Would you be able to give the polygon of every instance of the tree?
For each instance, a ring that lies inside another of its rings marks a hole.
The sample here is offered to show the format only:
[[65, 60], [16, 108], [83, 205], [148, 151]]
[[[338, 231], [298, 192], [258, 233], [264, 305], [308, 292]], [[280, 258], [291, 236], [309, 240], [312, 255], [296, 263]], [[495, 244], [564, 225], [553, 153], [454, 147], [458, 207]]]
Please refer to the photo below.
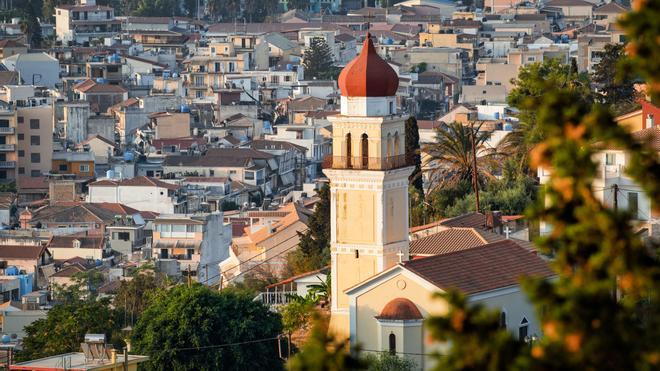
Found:
[[537, 112], [536, 107], [529, 107], [528, 102], [536, 100], [545, 93], [548, 87], [555, 88], [565, 88], [578, 93], [580, 101], [586, 104], [590, 104], [594, 101], [587, 74], [580, 74], [569, 65], [564, 64], [555, 58], [523, 67], [519, 70], [518, 76], [513, 82], [514, 86], [507, 98], [508, 103], [519, 110], [518, 117], [520, 121], [516, 127], [499, 144], [498, 152], [505, 154], [509, 157], [517, 160], [519, 172], [529, 172], [529, 154], [533, 147], [544, 139], [543, 134], [537, 127]]
[[132, 15], [141, 16], [172, 16], [179, 15], [181, 12], [178, 1], [174, 0], [139, 0]]
[[309, 1], [305, 0], [288, 0], [287, 5], [287, 10], [290, 10], [295, 9], [305, 11], [309, 9], [310, 3]]
[[298, 249], [289, 253], [287, 259], [294, 274], [301, 274], [312, 270], [319, 269], [329, 264], [330, 254], [330, 194], [329, 187], [327, 184], [317, 191], [317, 195], [319, 199], [315, 206], [314, 213], [308, 218], [308, 228], [304, 233], [298, 232], [300, 239]]
[[430, 158], [425, 164], [426, 170], [430, 184], [429, 188], [432, 190], [439, 186], [454, 185], [461, 181], [471, 180], [474, 169], [473, 162], [472, 140], [471, 136], [474, 130], [474, 141], [477, 154], [477, 174], [480, 181], [484, 179], [493, 177], [488, 162], [494, 157], [494, 152], [486, 147], [485, 143], [489, 137], [489, 133], [480, 131], [478, 126], [473, 129], [460, 123], [455, 122], [448, 125], [446, 129], [438, 128], [435, 142], [425, 146], [424, 150]]
[[405, 154], [411, 158], [411, 164], [415, 166], [413, 171], [409, 178], [409, 181], [417, 192], [424, 193], [421, 165], [421, 160], [419, 136], [419, 130], [417, 120], [411, 116], [406, 120], [405, 127]]
[[116, 312], [109, 307], [109, 298], [101, 300], [87, 300], [74, 303], [55, 305], [48, 313], [45, 319], [40, 319], [25, 327], [26, 335], [23, 340], [23, 349], [18, 355], [18, 359], [22, 361], [78, 351], [86, 333], [103, 333], [110, 342], [122, 346], [118, 336], [120, 328]]
[[[593, 157], [602, 146], [613, 146], [626, 152], [629, 157], [628, 175], [644, 189], [653, 205], [660, 203], [660, 163], [656, 150], [645, 144], [634, 141], [624, 128], [617, 125], [606, 106], [586, 102], [579, 90], [547, 81], [539, 86], [544, 93], [524, 101], [523, 109], [536, 112], [536, 128], [543, 139], [530, 154], [531, 166], [552, 169], [549, 182], [544, 189], [544, 196], [529, 213], [533, 219], [543, 221], [552, 226], [552, 233], [538, 240], [537, 246], [540, 251], [554, 257], [551, 266], [557, 276], [554, 280], [524, 279], [521, 283], [534, 305], [543, 330], [543, 337], [532, 344], [523, 344], [495, 326], [495, 314], [473, 308], [459, 294], [453, 293], [444, 297], [450, 304], [448, 317], [434, 317], [428, 324], [436, 339], [452, 343], [448, 353], [437, 359], [443, 367], [454, 370], [495, 369], [533, 370], [624, 369], [647, 370], [656, 369], [659, 363], [657, 342], [660, 337], [660, 308], [657, 304], [660, 291], [660, 262], [657, 255], [658, 241], [642, 241], [627, 211], [610, 209], [594, 196], [593, 181], [598, 170]], [[634, 66], [645, 69], [640, 75], [652, 77], [650, 82], [658, 84], [651, 72], [655, 66], [640, 62]], [[658, 18], [654, 22], [657, 42]], [[649, 13], [658, 16], [658, 6]]]
[[[623, 44], [606, 44], [601, 60], [596, 66], [591, 78], [598, 91], [598, 100], [605, 105], [610, 107], [615, 114], [623, 114], [631, 111], [638, 105], [637, 101], [640, 97], [634, 87], [635, 81], [634, 77], [625, 73], [625, 70], [616, 68], [627, 63], [625, 51]], [[620, 71], [617, 73], [612, 71]]]
[[191, 287], [180, 285], [157, 294], [138, 321], [133, 331], [132, 344], [135, 353], [149, 355], [149, 361], [145, 365], [148, 370], [192, 370], [215, 369], [240, 370], [261, 369], [277, 369], [281, 367], [277, 351], [277, 338], [283, 328], [279, 315], [271, 311], [260, 302], [254, 301], [252, 296], [233, 290], [226, 289], [220, 292], [214, 291], [200, 284], [195, 284]]
[[367, 353], [363, 358], [368, 365], [367, 371], [412, 371], [418, 368], [416, 363], [412, 359], [405, 357], [399, 357], [396, 355], [391, 354], [387, 352], [382, 352], [377, 354]]
[[290, 359], [287, 365], [288, 371], [307, 371], [316, 370], [331, 371], [354, 370], [365, 370], [368, 364], [363, 360], [356, 357], [351, 354], [348, 342], [337, 340], [332, 334], [328, 333], [328, 325], [327, 320], [318, 314], [314, 314], [313, 325], [310, 336], [300, 352]]
[[113, 305], [123, 317], [123, 326], [133, 326], [140, 316], [148, 306], [155, 295], [169, 283], [168, 277], [161, 273], [155, 273], [150, 266], [139, 269], [131, 275], [131, 279], [122, 281], [113, 299]]
[[262, 22], [269, 16], [275, 13], [277, 9], [278, 1], [276, 0], [245, 0], [245, 5], [244, 16], [248, 22]]
[[331, 78], [335, 71], [333, 57], [331, 49], [323, 38], [312, 38], [309, 47], [304, 51], [303, 60], [304, 72], [306, 80], [321, 79], [321, 80]]

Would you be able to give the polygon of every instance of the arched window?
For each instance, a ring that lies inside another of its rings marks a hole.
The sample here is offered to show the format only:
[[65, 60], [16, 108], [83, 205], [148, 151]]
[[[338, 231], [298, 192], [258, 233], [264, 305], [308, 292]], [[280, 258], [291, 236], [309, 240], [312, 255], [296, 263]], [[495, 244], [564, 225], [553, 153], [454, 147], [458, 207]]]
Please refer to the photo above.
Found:
[[400, 151], [400, 143], [399, 136], [398, 132], [395, 132], [394, 137], [394, 155], [397, 156], [401, 154]]
[[347, 168], [351, 168], [352, 166], [351, 160], [352, 156], [352, 145], [351, 134], [349, 133], [347, 134], [346, 135], [346, 163], [345, 163]]
[[361, 155], [362, 159], [361, 164], [363, 169], [365, 169], [368, 167], [369, 153], [368, 142], [368, 138], [367, 134], [362, 134], [361, 139]]
[[393, 355], [396, 355], [396, 338], [395, 334], [391, 333], [390, 332], [389, 339], [389, 353]]
[[501, 329], [505, 329], [506, 327], [506, 314], [503, 310], [500, 315], [500, 321], [499, 325]]
[[388, 133], [387, 136], [387, 157], [388, 157], [392, 156], [392, 152], [393, 146], [392, 138], [390, 133]]
[[526, 341], [528, 339], [526, 339], [528, 335], [528, 328], [529, 324], [527, 319], [524, 316], [519, 327], [519, 335], [518, 339], [522, 341]]

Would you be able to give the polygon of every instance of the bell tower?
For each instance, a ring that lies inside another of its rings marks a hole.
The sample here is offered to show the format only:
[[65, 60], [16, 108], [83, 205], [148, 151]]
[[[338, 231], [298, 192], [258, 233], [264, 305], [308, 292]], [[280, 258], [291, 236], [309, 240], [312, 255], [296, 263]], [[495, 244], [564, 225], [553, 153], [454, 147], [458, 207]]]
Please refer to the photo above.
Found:
[[332, 301], [330, 330], [341, 338], [348, 338], [352, 333], [349, 322], [349, 298], [343, 291], [396, 264], [401, 260], [407, 260], [409, 246], [408, 239], [408, 178], [412, 171], [408, 164], [405, 152], [405, 118], [397, 113], [395, 98], [399, 80], [395, 71], [377, 53], [368, 33], [360, 54], [343, 69], [338, 81], [341, 92], [341, 111], [339, 115], [329, 117], [333, 126], [333, 150], [331, 167], [328, 163], [323, 171], [330, 180], [331, 198], [331, 257]]

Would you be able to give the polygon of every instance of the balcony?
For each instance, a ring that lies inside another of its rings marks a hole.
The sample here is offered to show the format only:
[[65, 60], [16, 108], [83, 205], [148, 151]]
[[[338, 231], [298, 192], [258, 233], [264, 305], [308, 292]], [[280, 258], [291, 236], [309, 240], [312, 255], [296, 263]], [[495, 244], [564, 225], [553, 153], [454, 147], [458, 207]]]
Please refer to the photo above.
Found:
[[0, 135], [14, 134], [15, 132], [15, 128], [13, 127], [0, 127]]
[[0, 169], [14, 169], [16, 166], [16, 162], [14, 161], [0, 161]]
[[388, 157], [372, 157], [358, 156], [354, 157], [336, 156], [326, 156], [323, 161], [322, 166], [325, 169], [329, 168], [334, 169], [374, 170], [390, 170], [413, 165], [413, 156], [405, 155], [390, 156]]
[[0, 144], [0, 151], [3, 152], [11, 152], [15, 151], [15, 145], [13, 144]]

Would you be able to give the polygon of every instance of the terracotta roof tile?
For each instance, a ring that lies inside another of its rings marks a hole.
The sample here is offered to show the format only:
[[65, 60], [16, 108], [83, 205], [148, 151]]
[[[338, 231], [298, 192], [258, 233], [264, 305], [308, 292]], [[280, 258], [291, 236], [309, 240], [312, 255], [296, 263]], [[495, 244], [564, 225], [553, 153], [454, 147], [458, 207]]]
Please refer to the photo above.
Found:
[[4, 260], [9, 259], [37, 259], [44, 254], [47, 246], [43, 246], [7, 245], [0, 245], [0, 259]]
[[554, 275], [546, 262], [532, 252], [519, 246], [510, 239], [451, 253], [413, 260], [403, 263], [404, 267], [442, 289], [456, 288], [468, 295], [516, 285], [522, 276], [547, 277]]

